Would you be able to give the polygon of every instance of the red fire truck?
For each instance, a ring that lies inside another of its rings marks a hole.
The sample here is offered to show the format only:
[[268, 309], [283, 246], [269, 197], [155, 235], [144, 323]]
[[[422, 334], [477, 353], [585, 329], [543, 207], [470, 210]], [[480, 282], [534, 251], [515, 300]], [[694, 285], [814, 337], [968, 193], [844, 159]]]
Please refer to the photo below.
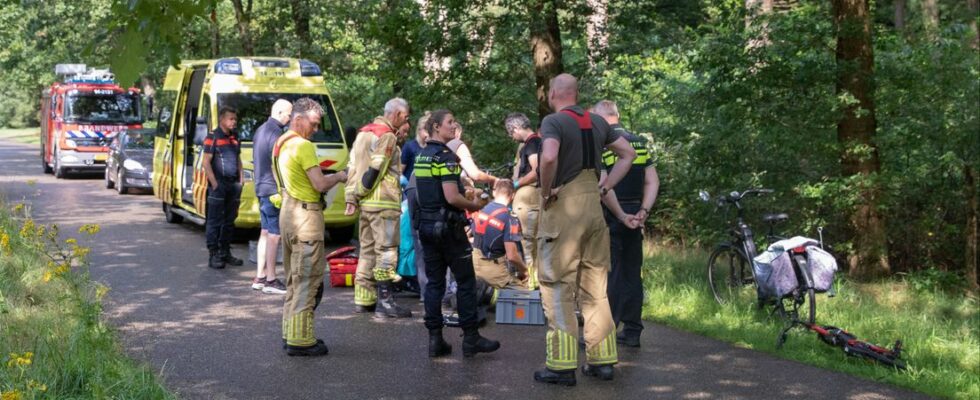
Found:
[[63, 178], [69, 171], [105, 171], [109, 143], [118, 132], [142, 128], [141, 96], [136, 88], [124, 89], [115, 83], [113, 74], [107, 70], [89, 69], [83, 64], [58, 64], [55, 69], [60, 81], [54, 83], [43, 91], [41, 101], [41, 124], [40, 153], [45, 174], [54, 172], [56, 177]]

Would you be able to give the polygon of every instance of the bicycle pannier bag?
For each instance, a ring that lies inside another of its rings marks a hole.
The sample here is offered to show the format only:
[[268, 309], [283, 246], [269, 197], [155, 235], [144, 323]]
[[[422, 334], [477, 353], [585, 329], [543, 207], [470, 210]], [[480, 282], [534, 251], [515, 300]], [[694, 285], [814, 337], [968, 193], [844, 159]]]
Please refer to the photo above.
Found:
[[838, 268], [835, 258], [829, 253], [817, 246], [807, 246], [806, 251], [808, 262], [811, 272], [815, 291], [820, 292], [826, 292], [831, 290], [834, 280], [835, 273]]
[[755, 269], [760, 300], [778, 299], [786, 296], [792, 293], [798, 287], [798, 283], [789, 254], [781, 249], [774, 249], [762, 253], [754, 259], [753, 265]]

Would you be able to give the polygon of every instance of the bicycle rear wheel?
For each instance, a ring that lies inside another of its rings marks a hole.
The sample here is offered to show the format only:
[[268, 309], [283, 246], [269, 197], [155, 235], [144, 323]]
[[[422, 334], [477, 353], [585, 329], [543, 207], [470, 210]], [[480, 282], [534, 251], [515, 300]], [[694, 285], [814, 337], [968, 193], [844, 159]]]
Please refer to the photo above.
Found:
[[732, 302], [737, 304], [742, 303], [748, 304], [754, 302], [757, 297], [753, 272], [751, 264], [743, 252], [727, 243], [716, 248], [710, 256], [708, 266], [708, 282], [715, 300], [720, 304], [724, 304]]
[[813, 287], [813, 282], [807, 259], [801, 255], [792, 256], [799, 279], [799, 288], [794, 292], [792, 296], [782, 300], [783, 306], [789, 313], [791, 318], [802, 323], [815, 324], [816, 305], [815, 300], [815, 291]]

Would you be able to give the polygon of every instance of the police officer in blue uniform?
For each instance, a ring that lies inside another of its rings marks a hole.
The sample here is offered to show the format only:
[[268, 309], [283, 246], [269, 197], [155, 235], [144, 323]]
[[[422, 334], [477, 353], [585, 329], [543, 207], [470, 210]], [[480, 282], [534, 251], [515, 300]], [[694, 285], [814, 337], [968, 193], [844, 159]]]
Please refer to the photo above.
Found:
[[[611, 266], [607, 288], [607, 292], [614, 322], [618, 327], [621, 322], [623, 327], [616, 337], [618, 344], [630, 347], [639, 347], [643, 326], [641, 318], [643, 301], [643, 288], [641, 276], [641, 269], [643, 262], [643, 240], [642, 227], [656, 199], [659, 186], [659, 179], [644, 139], [627, 131], [620, 125], [618, 109], [614, 102], [603, 99], [592, 108], [593, 112], [603, 117], [614, 131], [626, 138], [637, 154], [626, 176], [603, 199], [605, 220], [609, 226]], [[603, 164], [607, 174], [618, 159], [612, 151], [606, 150], [603, 154]]]
[[439, 357], [451, 354], [453, 348], [444, 339], [442, 333], [444, 322], [442, 311], [442, 298], [446, 288], [446, 269], [451, 270], [457, 282], [457, 307], [464, 336], [462, 347], [464, 357], [470, 357], [478, 353], [496, 351], [500, 346], [499, 342], [482, 337], [478, 330], [476, 283], [470, 244], [465, 233], [466, 220], [463, 210], [476, 211], [480, 209], [480, 205], [465, 198], [460, 177], [461, 169], [458, 156], [446, 147], [445, 143], [454, 138], [457, 124], [451, 112], [447, 110], [433, 111], [425, 126], [431, 136], [422, 152], [417, 156], [414, 171], [417, 183], [417, 193], [419, 206], [418, 217], [413, 223], [418, 231], [424, 254], [425, 270], [428, 280], [424, 289], [424, 323], [429, 332], [429, 357]]
[[243, 266], [243, 261], [231, 255], [230, 244], [234, 230], [234, 222], [237, 217], [243, 180], [240, 147], [235, 129], [237, 122], [237, 111], [228, 107], [222, 107], [219, 111], [218, 127], [204, 139], [202, 164], [208, 180], [206, 218], [206, 239], [209, 252], [209, 268], [222, 269], [226, 263], [235, 266]]

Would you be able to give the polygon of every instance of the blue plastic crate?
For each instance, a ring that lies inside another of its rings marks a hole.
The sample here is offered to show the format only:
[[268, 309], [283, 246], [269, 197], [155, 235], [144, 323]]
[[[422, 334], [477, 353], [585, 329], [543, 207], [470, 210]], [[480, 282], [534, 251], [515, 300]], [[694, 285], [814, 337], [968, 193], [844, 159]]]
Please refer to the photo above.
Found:
[[545, 321], [541, 298], [540, 291], [500, 289], [496, 303], [496, 324], [544, 325]]

